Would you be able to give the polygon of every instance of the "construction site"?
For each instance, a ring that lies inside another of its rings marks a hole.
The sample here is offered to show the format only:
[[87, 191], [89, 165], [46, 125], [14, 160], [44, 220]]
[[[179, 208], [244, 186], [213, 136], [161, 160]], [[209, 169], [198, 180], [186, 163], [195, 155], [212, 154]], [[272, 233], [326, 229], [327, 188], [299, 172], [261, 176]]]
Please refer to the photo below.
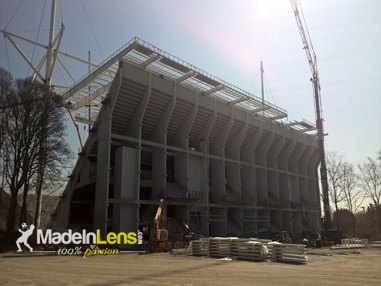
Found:
[[[260, 232], [273, 232], [288, 231], [301, 239], [303, 231], [319, 232], [320, 226], [320, 206], [317, 169], [319, 158], [317, 142], [314, 136], [305, 133], [312, 126], [305, 122], [286, 124], [276, 121], [287, 116], [286, 111], [241, 90], [139, 39], [133, 39], [121, 51], [73, 87], [64, 95], [76, 109], [77, 99], [87, 92], [87, 87], [100, 79], [109, 79], [109, 89], [102, 102], [102, 106], [68, 183], [52, 224], [56, 227], [79, 229], [101, 229], [105, 231], [136, 230], [139, 225], [151, 225], [160, 199], [165, 199], [168, 217], [178, 218], [188, 223], [194, 231], [207, 236], [247, 235], [252, 236]], [[111, 80], [109, 75], [114, 69], [115, 77]]]
[[[104, 236], [109, 231], [129, 231], [146, 229], [146, 235], [152, 239], [155, 227], [153, 218], [161, 200], [165, 200], [166, 226], [173, 242], [181, 240], [182, 232], [179, 226], [185, 224], [187, 230], [206, 237], [213, 236], [260, 237], [268, 239], [280, 238], [284, 233], [295, 241], [301, 241], [305, 233], [320, 233], [321, 225], [320, 192], [324, 198], [325, 228], [329, 227], [330, 219], [325, 161], [323, 123], [320, 107], [320, 87], [314, 51], [299, 15], [297, 1], [293, 7], [313, 76], [316, 116], [316, 125], [305, 120], [289, 122], [283, 120], [288, 116], [287, 111], [264, 100], [262, 83], [262, 98], [255, 96], [188, 63], [138, 38], [134, 38], [69, 88], [62, 96], [68, 110], [74, 112], [82, 109], [92, 100], [91, 106], [99, 106], [91, 114], [91, 118], [77, 114], [76, 120], [91, 124], [89, 135], [80, 153], [52, 220], [51, 227], [94, 230], [99, 228]], [[322, 193], [319, 189], [318, 167], [319, 163], [322, 182]], [[261, 62], [262, 81], [263, 77], [263, 67]]]
[[[23, 253], [8, 252], [0, 255], [0, 285], [19, 285], [31, 282], [40, 285], [53, 285], [62, 280], [69, 285], [279, 285], [287, 279], [287, 284], [300, 286], [312, 281], [314, 285], [378, 285], [381, 277], [377, 268], [381, 260], [380, 243], [369, 244], [367, 239], [345, 238], [339, 229], [333, 229], [329, 198], [320, 87], [317, 59], [298, 0], [292, 0], [291, 4], [310, 72], [314, 106], [315, 124], [303, 119], [290, 121], [286, 110], [266, 100], [264, 94], [263, 65], [260, 61], [261, 97], [246, 91], [138, 37], [133, 38], [97, 65], [87, 61], [68, 55], [64, 55], [88, 65], [88, 72], [67, 88], [58, 90], [63, 106], [76, 131], [80, 147], [77, 159], [44, 231], [36, 225], [37, 240], [28, 245], [27, 237], [14, 239], [20, 252], [20, 241], [31, 250]], [[33, 80], [40, 78], [49, 90], [53, 88], [52, 75], [63, 32], [63, 24], [58, 34], [54, 35], [56, 1], [52, 0], [50, 34], [46, 54], [36, 68], [24, 57], [34, 71]], [[64, 242], [64, 233], [96, 233], [97, 242], [107, 238], [104, 244]], [[109, 242], [109, 233], [117, 238], [117, 233], [136, 234], [138, 243]], [[2, 29], [2, 33], [23, 56], [13, 39], [32, 41]], [[19, 230], [23, 236], [28, 230], [32, 236], [35, 225], [23, 222]], [[87, 137], [83, 143], [78, 124], [88, 125]], [[63, 238], [59, 243], [46, 243], [52, 233]], [[351, 275], [354, 268], [362, 274], [354, 279]], [[47, 69], [43, 78], [41, 68], [45, 64]], [[37, 215], [40, 198], [35, 207]]]

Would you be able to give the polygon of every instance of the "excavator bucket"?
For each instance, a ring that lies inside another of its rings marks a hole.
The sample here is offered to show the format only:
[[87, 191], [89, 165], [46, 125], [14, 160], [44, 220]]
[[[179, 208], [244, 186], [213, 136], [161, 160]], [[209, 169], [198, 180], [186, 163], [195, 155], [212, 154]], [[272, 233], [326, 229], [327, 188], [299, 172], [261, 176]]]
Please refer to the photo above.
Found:
[[168, 239], [168, 233], [167, 229], [158, 229], [157, 232], [157, 240], [160, 241], [167, 241]]

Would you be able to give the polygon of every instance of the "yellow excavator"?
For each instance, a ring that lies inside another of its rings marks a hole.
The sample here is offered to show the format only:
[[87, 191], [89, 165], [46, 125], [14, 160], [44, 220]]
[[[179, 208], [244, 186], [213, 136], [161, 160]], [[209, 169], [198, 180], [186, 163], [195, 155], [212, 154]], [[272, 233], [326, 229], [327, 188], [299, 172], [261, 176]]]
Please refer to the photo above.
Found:
[[159, 205], [158, 207], [153, 221], [155, 226], [155, 229], [151, 236], [149, 225], [142, 225], [141, 229], [143, 233], [143, 237], [145, 237], [147, 242], [145, 249], [150, 252], [165, 251], [169, 251], [176, 247], [179, 247], [179, 245], [187, 245], [190, 240], [194, 239], [194, 233], [190, 229], [188, 225], [179, 218], [169, 217], [168, 219], [167, 212], [167, 207], [166, 203], [164, 199], [160, 199]]
[[154, 219], [154, 223], [156, 227], [156, 240], [160, 242], [168, 241], [168, 237], [167, 222], [166, 207], [164, 199], [161, 199]]

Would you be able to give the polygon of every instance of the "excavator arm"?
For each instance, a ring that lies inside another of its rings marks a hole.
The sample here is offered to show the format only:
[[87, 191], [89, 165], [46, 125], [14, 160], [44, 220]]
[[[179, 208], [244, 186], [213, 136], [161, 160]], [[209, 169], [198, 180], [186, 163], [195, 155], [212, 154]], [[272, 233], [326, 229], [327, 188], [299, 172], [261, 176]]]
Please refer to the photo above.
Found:
[[154, 219], [154, 223], [156, 226], [156, 237], [157, 241], [167, 241], [168, 239], [168, 231], [166, 227], [167, 227], [167, 221], [166, 208], [164, 199], [161, 199]]

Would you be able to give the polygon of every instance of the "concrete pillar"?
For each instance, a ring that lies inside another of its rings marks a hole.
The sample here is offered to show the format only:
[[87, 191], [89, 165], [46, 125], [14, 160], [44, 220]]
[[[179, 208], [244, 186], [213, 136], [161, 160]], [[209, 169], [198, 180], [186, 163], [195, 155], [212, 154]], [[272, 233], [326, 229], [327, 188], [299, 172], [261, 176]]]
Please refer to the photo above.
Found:
[[114, 206], [113, 217], [113, 230], [118, 232], [122, 231], [125, 232], [136, 231], [138, 228], [139, 210], [138, 212], [139, 189], [138, 169], [136, 167], [139, 160], [139, 149], [122, 146], [115, 150], [115, 164], [114, 187], [114, 198], [122, 200], [120, 203], [116, 202]]
[[[232, 107], [231, 110], [231, 115], [229, 120], [217, 137], [210, 145], [210, 149], [212, 153], [222, 158], [222, 160], [218, 159], [210, 160], [211, 168], [211, 195], [212, 203], [218, 203], [225, 200], [227, 179], [226, 176], [225, 145], [229, 134], [233, 125], [233, 120]], [[227, 210], [224, 208], [220, 208], [222, 209], [216, 210], [217, 214], [225, 217], [225, 219], [218, 222], [211, 222], [211, 228], [214, 234], [212, 235], [226, 235], [227, 220]]]
[[152, 140], [162, 144], [166, 147], [153, 147], [152, 150], [152, 199], [159, 200], [164, 192], [166, 188], [166, 160], [167, 152], [166, 148], [167, 142], [167, 131], [168, 125], [176, 104], [177, 92], [176, 84], [174, 82], [173, 87], [173, 96], [167, 107], [165, 111], [162, 115], [152, 135]]
[[145, 93], [142, 98], [142, 99], [137, 108], [134, 115], [128, 125], [126, 130], [126, 134], [129, 136], [142, 139], [141, 138], [141, 130], [142, 122], [144, 115], [146, 109], [151, 95], [151, 87], [152, 77], [151, 72], [147, 72], [146, 75], [147, 79], [147, 88]]
[[249, 201], [253, 203], [253, 205], [257, 205], [257, 199], [258, 189], [256, 184], [257, 182], [256, 169], [254, 165], [255, 163], [255, 151], [262, 134], [262, 129], [258, 128], [254, 134], [249, 140], [246, 146], [241, 151], [240, 157], [242, 161], [249, 161], [252, 165], [251, 167], [243, 166], [241, 171], [242, 185], [242, 199], [245, 201]]
[[152, 199], [155, 200], [159, 200], [164, 192], [166, 188], [166, 152], [164, 148], [157, 147], [153, 147], [152, 150]]
[[242, 199], [242, 178], [240, 160], [241, 147], [242, 143], [246, 136], [248, 128], [248, 116], [246, 112], [246, 121], [245, 123], [237, 135], [232, 139], [230, 143], [226, 148], [226, 157], [233, 159], [238, 161], [238, 163], [228, 163], [226, 168], [227, 190], [227, 195], [231, 197], [234, 201]]
[[98, 142], [97, 147], [97, 174], [95, 195], [94, 212], [94, 229], [100, 229], [102, 235], [105, 236], [107, 231], [107, 220], [109, 187], [110, 165], [110, 158], [111, 126], [111, 119], [106, 117], [107, 118], [102, 118], [97, 127]]
[[200, 143], [199, 142], [200, 151], [206, 155], [202, 158], [203, 162], [203, 168], [202, 175], [203, 173], [202, 184], [204, 192], [203, 200], [207, 206], [202, 210], [201, 223], [203, 232], [206, 236], [210, 236], [210, 212], [211, 182], [211, 169], [210, 150], [209, 137], [217, 117], [216, 106], [216, 100], [214, 100], [214, 107], [213, 112], [210, 116], [207, 122], [202, 129], [197, 139]]
[[[193, 107], [187, 116], [182, 126], [178, 131], [174, 139], [173, 144], [177, 146], [187, 150], [187, 153], [179, 152], [175, 153], [175, 183], [177, 188], [182, 192], [184, 192], [183, 196], [186, 196], [186, 192], [190, 189], [190, 172], [189, 168], [190, 164], [189, 143], [189, 134], [191, 130], [194, 121], [197, 115], [198, 111], [198, 93], [199, 92], [195, 91], [194, 96], [194, 103]], [[186, 217], [189, 217], [189, 211], [187, 208], [186, 213]], [[186, 218], [183, 219], [187, 220]]]
[[267, 154], [272, 144], [274, 137], [274, 133], [268, 131], [263, 129], [261, 141], [260, 139], [261, 144], [258, 145], [255, 152], [255, 161], [256, 165], [262, 166], [262, 168], [258, 166], [256, 172], [257, 178], [256, 176], [257, 181], [258, 201], [258, 205], [266, 205], [268, 201], [268, 192], [269, 188], [268, 183], [268, 173], [266, 169], [266, 162]]

